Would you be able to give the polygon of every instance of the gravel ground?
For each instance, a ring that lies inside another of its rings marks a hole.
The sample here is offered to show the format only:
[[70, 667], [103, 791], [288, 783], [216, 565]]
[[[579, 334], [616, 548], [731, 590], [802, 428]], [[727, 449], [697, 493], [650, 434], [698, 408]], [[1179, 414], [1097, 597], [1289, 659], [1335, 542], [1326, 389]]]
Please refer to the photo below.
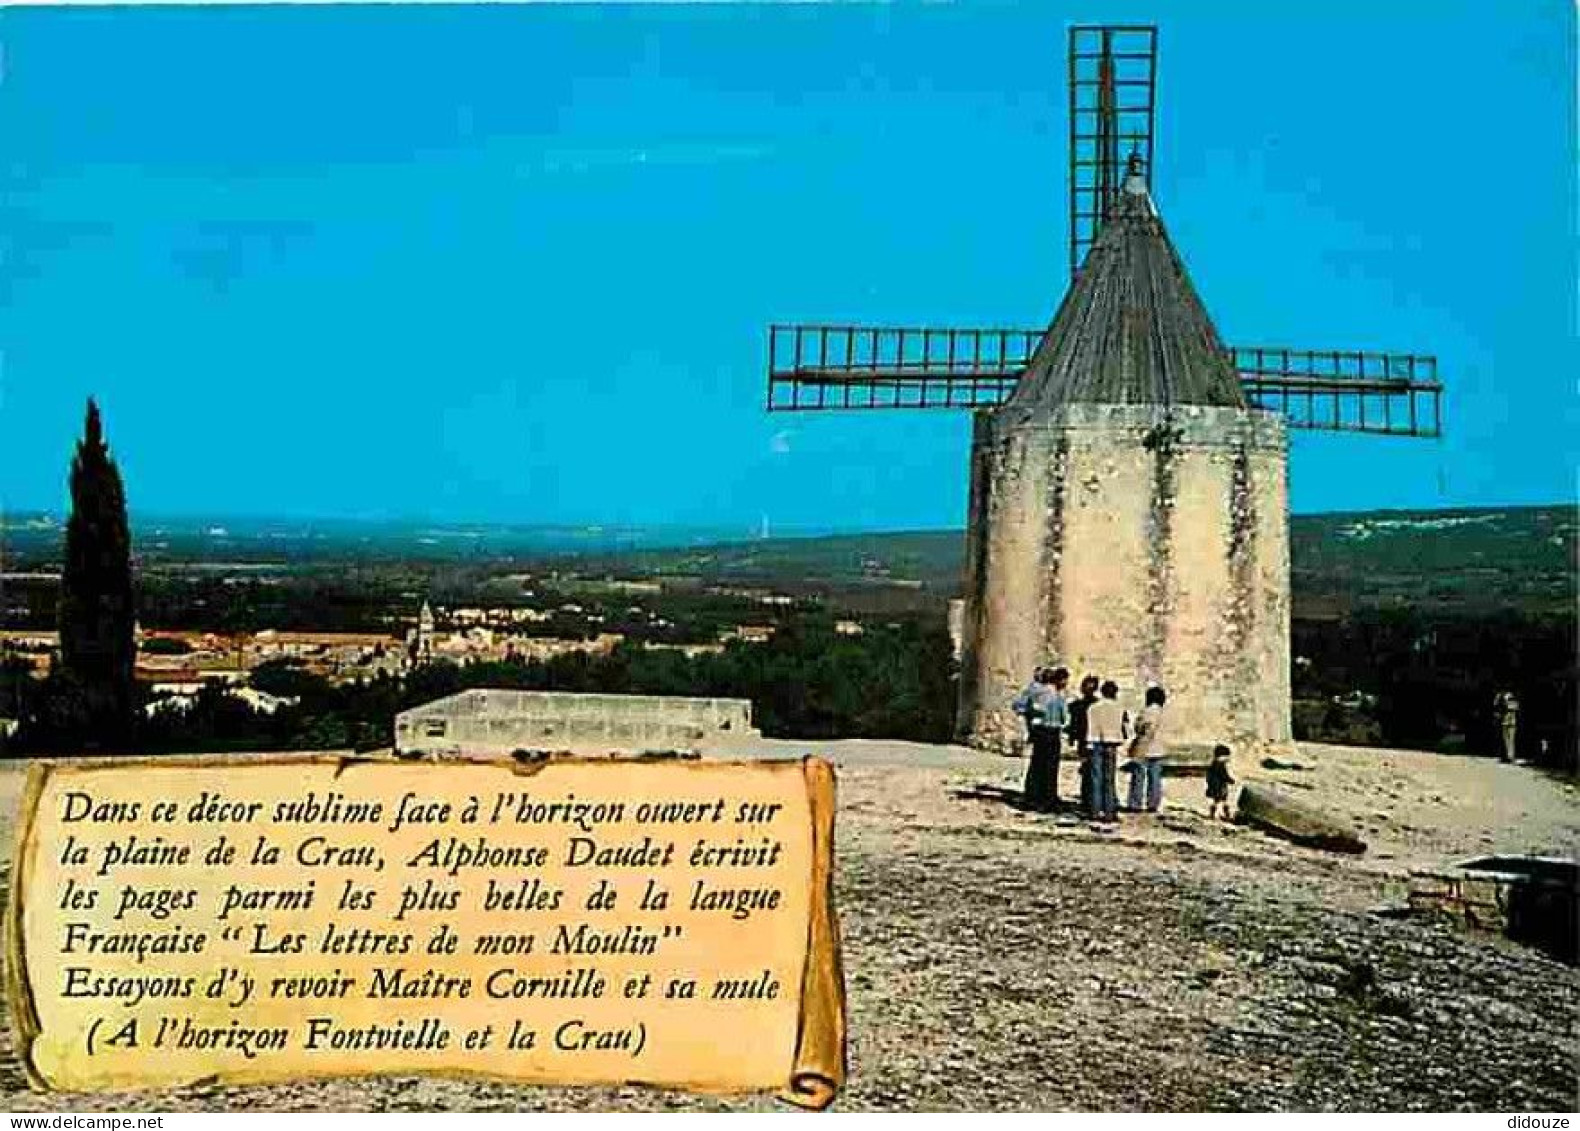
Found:
[[[1372, 844], [1366, 857], [1335, 857], [1206, 820], [1200, 781], [1171, 781], [1164, 815], [1127, 818], [1116, 832], [1101, 832], [1072, 818], [1031, 815], [972, 793], [1014, 786], [1025, 764], [954, 749], [843, 742], [819, 749], [839, 763], [838, 892], [850, 1013], [850, 1077], [839, 1110], [1575, 1110], [1580, 1049], [1580, 972], [1501, 938], [1377, 912], [1402, 900], [1408, 868], [1497, 850], [1575, 853], [1580, 841], [1580, 806], [1575, 785], [1485, 760], [1302, 746], [1295, 771], [1236, 766], [1240, 780], [1275, 780], [1354, 822]], [[547, 1089], [417, 1078], [316, 1082], [254, 1088], [193, 1087], [144, 1095], [48, 1096], [30, 1093], [8, 1048], [0, 1059], [0, 1106], [10, 1110], [650, 1110], [778, 1107], [770, 1097], [711, 1098], [639, 1089]], [[20, 774], [0, 769], [0, 803], [11, 810]], [[809, 747], [764, 742], [763, 755], [803, 754]]]

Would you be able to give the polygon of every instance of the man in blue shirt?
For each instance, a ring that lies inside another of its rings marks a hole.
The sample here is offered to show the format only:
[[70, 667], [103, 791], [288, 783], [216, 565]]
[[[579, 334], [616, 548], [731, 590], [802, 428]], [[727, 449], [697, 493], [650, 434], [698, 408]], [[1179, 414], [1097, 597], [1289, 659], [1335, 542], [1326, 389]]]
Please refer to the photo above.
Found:
[[1042, 811], [1050, 811], [1058, 807], [1058, 775], [1062, 732], [1068, 720], [1066, 693], [1069, 674], [1067, 668], [1040, 669], [1034, 680], [1013, 702], [1013, 709], [1026, 719], [1031, 746], [1031, 757], [1023, 789], [1023, 798], [1028, 807]]

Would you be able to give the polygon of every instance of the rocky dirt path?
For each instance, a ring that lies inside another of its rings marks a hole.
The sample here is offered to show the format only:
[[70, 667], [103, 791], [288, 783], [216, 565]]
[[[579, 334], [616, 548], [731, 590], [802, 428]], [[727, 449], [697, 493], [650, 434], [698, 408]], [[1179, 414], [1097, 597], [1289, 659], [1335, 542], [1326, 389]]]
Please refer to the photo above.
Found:
[[[1304, 747], [1296, 771], [1237, 767], [1238, 777], [1305, 781], [1295, 789], [1345, 813], [1369, 832], [1374, 852], [1360, 859], [1329, 856], [1205, 821], [1199, 781], [1171, 782], [1169, 811], [1103, 834], [1078, 821], [1026, 814], [993, 800], [962, 799], [962, 791], [1014, 785], [1024, 764], [940, 747], [926, 753], [885, 743], [826, 746], [841, 767], [837, 886], [850, 1006], [850, 1083], [840, 1109], [985, 1109], [1570, 1110], [1576, 1105], [1580, 972], [1503, 939], [1374, 913], [1401, 896], [1407, 867], [1498, 849], [1574, 850], [1580, 839], [1580, 807], [1572, 787], [1519, 768], [1418, 754]], [[0, 1050], [0, 1106], [9, 1110], [551, 1110], [773, 1108], [769, 1097], [711, 1098], [636, 1089], [551, 1089], [411, 1078], [234, 1089], [200, 1086], [142, 1096], [41, 1096], [28, 1092], [8, 1046]], [[0, 799], [9, 814], [18, 776], [0, 772]]]

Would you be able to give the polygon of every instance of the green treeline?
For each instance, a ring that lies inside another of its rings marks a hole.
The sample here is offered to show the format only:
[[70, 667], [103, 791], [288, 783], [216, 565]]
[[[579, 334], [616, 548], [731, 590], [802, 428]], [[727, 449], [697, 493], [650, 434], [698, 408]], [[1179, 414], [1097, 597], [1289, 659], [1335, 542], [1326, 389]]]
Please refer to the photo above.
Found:
[[[158, 711], [141, 719], [133, 748], [145, 752], [350, 748], [372, 749], [391, 745], [396, 712], [471, 687], [750, 698], [757, 726], [766, 736], [811, 739], [874, 737], [948, 742], [954, 713], [955, 679], [948, 635], [943, 626], [912, 619], [869, 628], [858, 636], [837, 633], [832, 617], [809, 614], [784, 619], [773, 637], [764, 643], [731, 642], [722, 652], [694, 656], [625, 642], [603, 656], [576, 653], [544, 661], [518, 659], [461, 666], [442, 661], [419, 666], [402, 677], [382, 676], [335, 685], [290, 661], [268, 662], [252, 672], [253, 688], [297, 701], [268, 714], [256, 711], [215, 684], [205, 688], [187, 708]], [[0, 666], [0, 712], [15, 710], [23, 725], [10, 746], [12, 753], [66, 752], [72, 740], [50, 727], [50, 681], [31, 680], [21, 662]]]
[[[766, 736], [803, 739], [870, 737], [946, 743], [952, 735], [957, 678], [946, 631], [934, 618], [915, 617], [843, 635], [828, 614], [805, 612], [784, 618], [766, 643], [731, 642], [721, 653], [692, 656], [626, 642], [604, 656], [576, 653], [541, 662], [521, 659], [459, 666], [443, 661], [416, 668], [402, 677], [383, 676], [335, 685], [290, 661], [272, 661], [255, 670], [250, 683], [259, 690], [297, 701], [268, 716], [214, 687], [205, 690], [188, 709], [158, 712], [139, 721], [133, 746], [144, 751], [376, 748], [391, 745], [396, 712], [471, 687], [742, 697], [754, 702], [756, 724]], [[1521, 701], [1521, 754], [1556, 767], [1575, 768], [1577, 686], [1574, 618], [1368, 611], [1333, 620], [1297, 620], [1293, 626], [1295, 732], [1301, 740], [1490, 755], [1497, 747], [1491, 705], [1495, 692], [1510, 687]], [[0, 666], [0, 714], [24, 720], [9, 749], [16, 754], [71, 749], [72, 734], [52, 729], [51, 682], [32, 679], [20, 659]]]

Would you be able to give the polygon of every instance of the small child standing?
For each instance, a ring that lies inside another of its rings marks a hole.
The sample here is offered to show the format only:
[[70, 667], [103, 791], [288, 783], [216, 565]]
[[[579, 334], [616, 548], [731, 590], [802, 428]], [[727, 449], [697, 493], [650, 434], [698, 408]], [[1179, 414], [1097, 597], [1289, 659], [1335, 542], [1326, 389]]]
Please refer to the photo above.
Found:
[[1219, 743], [1214, 749], [1211, 763], [1207, 772], [1206, 791], [1210, 801], [1209, 819], [1217, 818], [1219, 804], [1223, 806], [1222, 820], [1230, 820], [1229, 788], [1235, 781], [1229, 771], [1230, 748]]

